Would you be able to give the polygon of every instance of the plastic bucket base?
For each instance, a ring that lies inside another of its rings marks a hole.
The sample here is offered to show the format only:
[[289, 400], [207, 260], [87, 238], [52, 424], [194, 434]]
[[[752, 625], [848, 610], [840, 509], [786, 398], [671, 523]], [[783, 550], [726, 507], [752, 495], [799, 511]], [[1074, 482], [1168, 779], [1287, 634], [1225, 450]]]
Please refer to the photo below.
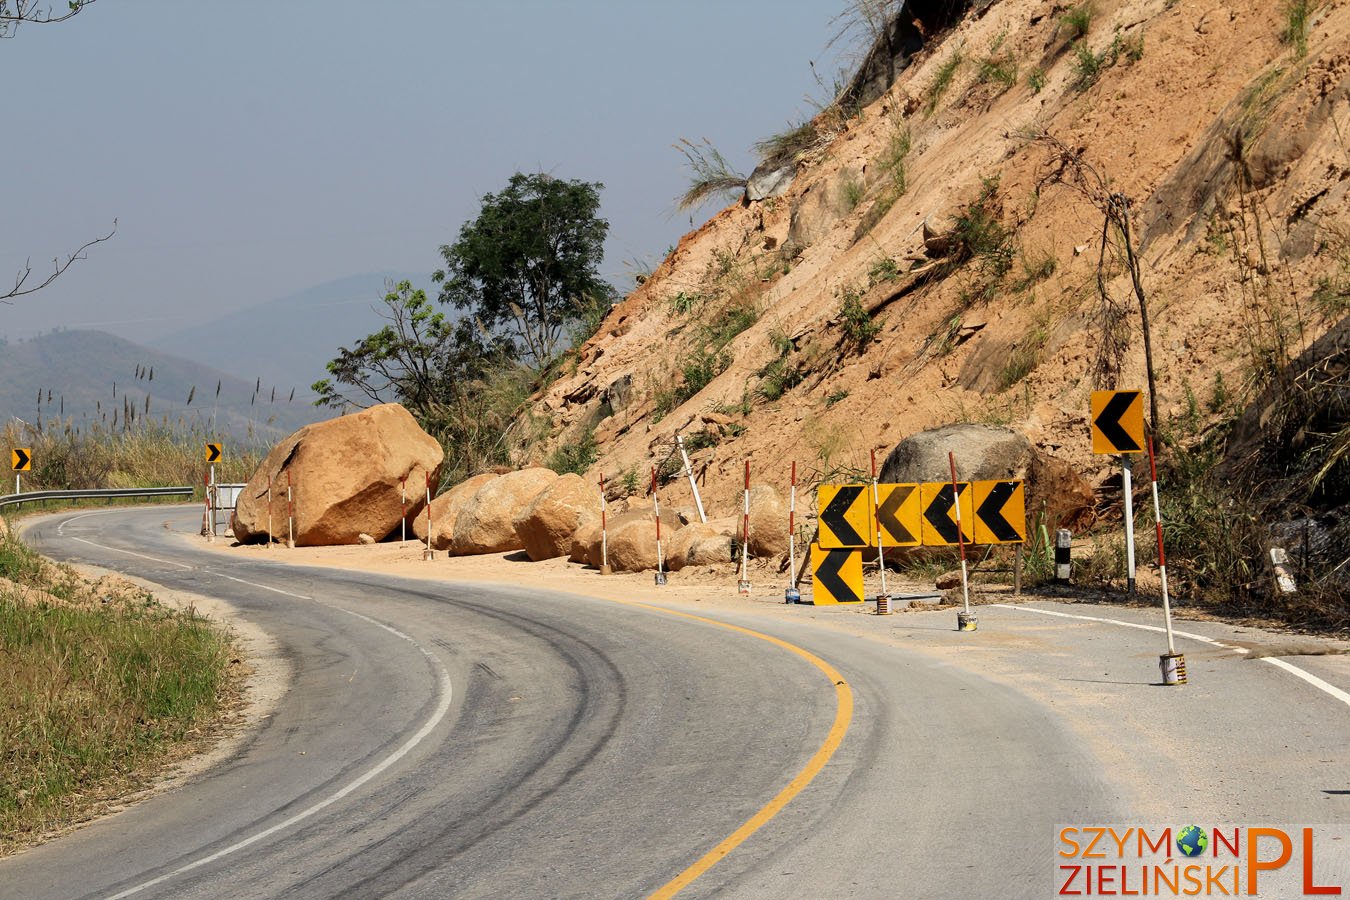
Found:
[[787, 588], [785, 591], [785, 603], [790, 604], [799, 603], [801, 602], [800, 593], [796, 588]]
[[657, 572], [654, 577], [654, 582], [656, 586], [663, 586], [667, 584], [666, 574], [663, 572]]
[[976, 631], [978, 626], [978, 618], [974, 613], [958, 612], [957, 617], [957, 626], [959, 631], [970, 632]]
[[748, 581], [738, 581], [738, 594], [749, 594], [751, 591], [751, 583]]
[[423, 552], [422, 557], [425, 561], [429, 561], [434, 560], [435, 556], [435, 551], [430, 549], [424, 549]]
[[1159, 664], [1163, 685], [1178, 685], [1187, 683], [1187, 677], [1184, 654], [1164, 654], [1159, 656]]
[[889, 595], [878, 595], [877, 602], [877, 606], [876, 615], [888, 615], [892, 614]]

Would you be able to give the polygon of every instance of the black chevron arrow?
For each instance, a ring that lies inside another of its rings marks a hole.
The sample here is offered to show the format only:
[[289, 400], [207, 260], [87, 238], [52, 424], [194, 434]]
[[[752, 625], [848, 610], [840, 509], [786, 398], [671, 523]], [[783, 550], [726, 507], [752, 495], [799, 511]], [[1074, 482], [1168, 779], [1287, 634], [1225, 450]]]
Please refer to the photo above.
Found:
[[207, 445], [207, 462], [216, 462], [220, 459], [221, 453], [221, 445], [212, 443]]
[[867, 545], [867, 540], [860, 536], [845, 517], [852, 505], [866, 488], [861, 485], [847, 485], [841, 487], [836, 495], [820, 514], [820, 520], [837, 538], [841, 545], [852, 547], [862, 547]]
[[1096, 418], [1093, 424], [1118, 453], [1128, 453], [1139, 452], [1143, 449], [1120, 423], [1121, 417], [1126, 414], [1140, 396], [1140, 391], [1119, 391], [1114, 394]]
[[838, 602], [860, 602], [864, 599], [857, 595], [851, 585], [840, 574], [842, 567], [848, 562], [851, 554], [859, 551], [839, 549], [841, 550], [824, 550], [825, 558], [815, 572], [815, 576], [821, 587], [826, 591]]
[[[957, 544], [959, 540], [957, 527], [950, 514], [954, 503], [954, 496], [951, 484], [944, 484], [923, 513], [924, 517], [944, 541], [948, 544]], [[963, 494], [969, 483], [961, 483], [959, 489]], [[972, 542], [969, 535], [963, 535], [967, 544]], [[963, 522], [963, 526], [968, 524]]]
[[22, 471], [27, 469], [30, 463], [30, 457], [26, 449], [17, 448], [13, 448], [14, 460], [13, 470], [18, 471]]
[[1022, 540], [1022, 534], [1002, 515], [1002, 509], [1015, 493], [1019, 484], [1015, 481], [1005, 481], [996, 484], [975, 512], [977, 519], [985, 525], [998, 541], [1006, 543], [1014, 543]]
[[885, 529], [895, 540], [899, 544], [917, 543], [917, 539], [898, 518], [896, 513], [917, 488], [917, 485], [898, 485], [892, 489], [888, 497], [877, 510], [878, 524]]

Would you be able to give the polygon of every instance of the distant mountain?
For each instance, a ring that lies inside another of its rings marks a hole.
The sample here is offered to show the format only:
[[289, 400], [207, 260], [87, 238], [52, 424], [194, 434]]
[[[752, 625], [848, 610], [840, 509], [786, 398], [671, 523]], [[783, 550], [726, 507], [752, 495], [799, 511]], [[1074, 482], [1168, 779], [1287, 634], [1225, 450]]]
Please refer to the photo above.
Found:
[[292, 401], [289, 388], [253, 377], [248, 380], [228, 375], [208, 366], [151, 349], [101, 331], [63, 330], [0, 346], [0, 415], [6, 423], [13, 417], [34, 425], [63, 419], [77, 425], [123, 423], [128, 408], [135, 408], [134, 421], [154, 421], [255, 445], [269, 444], [304, 424], [326, 417], [298, 392]]
[[430, 275], [387, 272], [376, 272], [334, 280], [294, 294], [228, 314], [207, 323], [187, 328], [149, 342], [152, 347], [199, 361], [245, 379], [262, 378], [264, 383], [297, 387], [297, 397], [311, 398], [310, 385], [326, 376], [326, 364], [336, 356], [340, 347], [349, 346], [387, 324], [380, 314], [387, 283], [406, 279], [425, 290], [431, 286]]

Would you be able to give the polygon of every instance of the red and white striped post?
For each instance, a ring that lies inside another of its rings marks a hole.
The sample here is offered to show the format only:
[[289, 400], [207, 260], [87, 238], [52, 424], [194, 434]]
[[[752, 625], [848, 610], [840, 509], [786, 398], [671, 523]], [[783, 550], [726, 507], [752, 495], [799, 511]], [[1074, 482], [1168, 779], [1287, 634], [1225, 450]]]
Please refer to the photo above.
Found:
[[657, 569], [655, 576], [655, 585], [660, 586], [665, 585], [667, 581], [663, 566], [663, 554], [661, 534], [661, 525], [659, 501], [657, 474], [656, 467], [654, 465], [651, 470], [651, 484], [656, 533]]
[[294, 534], [294, 509], [291, 471], [287, 468], [287, 492], [288, 514], [288, 533], [287, 546], [292, 549], [295, 547]]
[[600, 571], [602, 575], [608, 575], [612, 573], [607, 556], [607, 503], [605, 491], [605, 479], [602, 471], [599, 482], [600, 492], [602, 535], [601, 547], [602, 553]]
[[1148, 445], [1154, 514], [1160, 576], [1167, 642], [1167, 653], [1160, 656], [1159, 661], [1163, 682], [1167, 686], [1187, 683], [1184, 655], [1176, 652], [1171, 617], [1169, 587], [1166, 568], [1164, 544], [1153, 437], [1149, 434]]
[[961, 505], [953, 453], [949, 450], [949, 459], [955, 520], [957, 528], [961, 568], [964, 609], [958, 613], [958, 631], [976, 631], [978, 624], [977, 617], [970, 612], [968, 571], [965, 550], [964, 534], [961, 516]]
[[748, 541], [750, 502], [749, 496], [750, 480], [750, 465], [747, 459], [745, 463], [744, 474], [743, 522], [741, 552], [741, 571], [738, 583], [738, 594], [750, 594], [751, 587], [748, 577], [748, 560], [749, 552]]
[[432, 539], [433, 525], [431, 509], [431, 499], [430, 472], [428, 471], [425, 477], [425, 498], [427, 517], [427, 533], [426, 546], [424, 552], [424, 560], [430, 560], [434, 559], [434, 552], [432, 546]]
[[406, 516], [407, 502], [406, 483], [407, 477], [406, 474], [401, 478], [401, 507], [402, 511], [401, 520], [401, 543], [406, 542], [406, 527], [407, 523]]
[[213, 542], [214, 538], [213, 517], [211, 505], [211, 496], [209, 475], [203, 474], [204, 494], [204, 515], [202, 532], [208, 543]]
[[883, 533], [880, 511], [878, 480], [875, 449], [871, 449], [870, 458], [874, 515], [876, 520], [876, 527], [881, 589], [877, 604], [877, 615], [890, 615], [890, 598], [887, 587]]
[[785, 603], [800, 603], [800, 594], [796, 584], [795, 543], [795, 496], [797, 480], [796, 461], [791, 464], [789, 503], [789, 584], [785, 592]]
[[267, 549], [271, 549], [274, 539], [272, 527], [272, 476], [269, 472], [267, 484]]

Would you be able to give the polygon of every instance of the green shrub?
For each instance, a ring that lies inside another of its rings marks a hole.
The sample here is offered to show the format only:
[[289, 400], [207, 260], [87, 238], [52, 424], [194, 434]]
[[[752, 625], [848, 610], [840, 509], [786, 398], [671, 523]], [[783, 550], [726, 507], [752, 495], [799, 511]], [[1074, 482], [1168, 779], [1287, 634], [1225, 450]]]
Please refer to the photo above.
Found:
[[1083, 37], [1089, 32], [1094, 14], [1094, 9], [1091, 0], [1086, 1], [1072, 8], [1061, 17], [1059, 28], [1067, 32], [1069, 40], [1076, 40]]
[[1281, 34], [1281, 38], [1285, 43], [1293, 45], [1296, 58], [1302, 59], [1307, 53], [1307, 41], [1310, 17], [1314, 4], [1311, 0], [1289, 0], [1286, 7], [1285, 26]]
[[842, 300], [839, 312], [840, 323], [847, 340], [860, 350], [873, 340], [880, 331], [880, 325], [874, 322], [861, 303], [861, 293], [854, 290], [845, 290], [842, 295]]
[[935, 75], [934, 80], [926, 107], [926, 112], [930, 114], [934, 112], [942, 97], [948, 89], [964, 59], [961, 51], [957, 48], [939, 68]]

